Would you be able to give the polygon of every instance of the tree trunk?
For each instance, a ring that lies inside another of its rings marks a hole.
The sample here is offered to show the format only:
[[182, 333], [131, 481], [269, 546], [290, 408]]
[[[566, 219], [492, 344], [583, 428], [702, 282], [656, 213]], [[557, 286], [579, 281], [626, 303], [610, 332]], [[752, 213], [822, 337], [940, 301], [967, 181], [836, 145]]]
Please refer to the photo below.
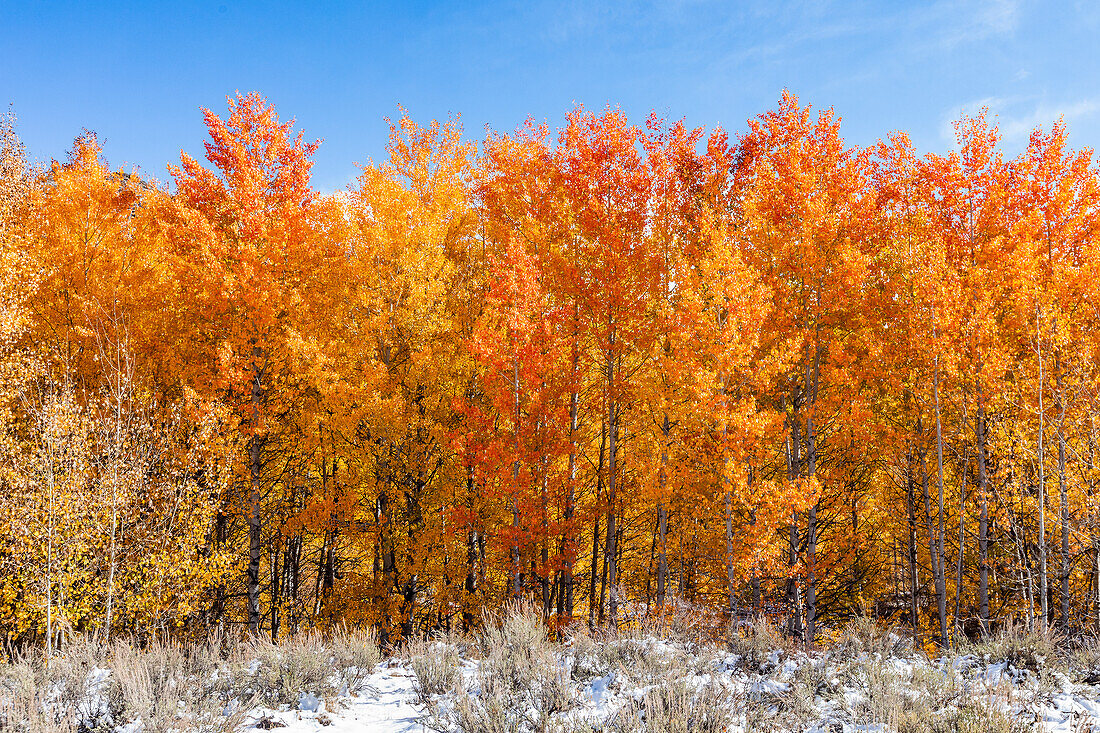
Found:
[[[939, 567], [937, 596], [940, 625], [941, 645], [946, 647], [948, 642], [947, 631], [945, 552], [945, 516], [944, 506], [945, 500], [943, 470], [943, 445], [941, 411], [939, 387], [938, 353], [935, 359], [934, 391], [936, 419], [937, 471], [938, 506], [938, 531], [937, 552], [939, 560]], [[960, 516], [962, 511], [960, 504]]]
[[296, 635], [299, 629], [301, 613], [301, 605], [299, 600], [302, 545], [302, 535], [299, 534], [292, 538], [292, 551], [290, 557], [288, 577], [291, 598], [293, 602], [294, 613], [290, 621], [289, 633]]
[[618, 538], [616, 517], [617, 499], [617, 478], [619, 418], [617, 405], [611, 397], [609, 410], [608, 473], [608, 504], [606, 516], [607, 533], [606, 550], [608, 593], [608, 606], [609, 624], [617, 629], [618, 593], [617, 585], [618, 579], [617, 574]]
[[[211, 609], [211, 620], [221, 625], [225, 611], [226, 591], [224, 579], [219, 577], [219, 581], [214, 588], [214, 598]], [[226, 538], [226, 512], [224, 505], [219, 507], [215, 520], [214, 535], [214, 546], [220, 552], [224, 546]]]
[[510, 551], [512, 563], [511, 568], [511, 595], [514, 600], [520, 598], [520, 554], [518, 542], [518, 532], [520, 524], [518, 501], [520, 464], [519, 458], [520, 452], [520, 424], [521, 416], [520, 395], [519, 362], [518, 357], [514, 359], [513, 370], [514, 410], [513, 440], [514, 448], [512, 498], [512, 519], [513, 535]]
[[[322, 545], [320, 549], [316, 575], [313, 612], [313, 616], [319, 616], [322, 607], [324, 579], [328, 546], [330, 541], [331, 528], [325, 528], [322, 533]], [[322, 495], [326, 500], [329, 496], [328, 485], [328, 470], [327, 456], [322, 454], [321, 464], [322, 472]], [[376, 545], [375, 550], [375, 577], [380, 572], [378, 550]], [[376, 510], [375, 516], [376, 524], [380, 524], [380, 516]], [[323, 430], [319, 428], [319, 434], [323, 441]]]
[[[1100, 630], [1100, 544], [1096, 535], [1095, 516], [1089, 527], [1089, 532], [1094, 565], [1094, 573], [1095, 583], [1093, 587], [1092, 599], [1095, 604], [1096, 613], [1093, 621], [1095, 630]], [[1086, 493], [1090, 506], [1095, 495], [1095, 480], [1096, 450], [1097, 446], [1095, 417], [1089, 414], [1089, 423], [1088, 449], [1086, 462], [1087, 470]]]
[[761, 586], [758, 567], [754, 566], [752, 574], [752, 611], [754, 620], [760, 617], [761, 609]]
[[548, 495], [548, 475], [547, 470], [544, 466], [541, 490], [541, 507], [542, 511], [541, 522], [541, 542], [540, 557], [542, 564], [539, 574], [539, 580], [541, 592], [541, 598], [544, 618], [548, 618], [551, 612], [550, 597], [549, 556], [549, 546]]
[[417, 593], [421, 578], [411, 570], [418, 566], [414, 552], [420, 546], [418, 533], [423, 523], [421, 501], [426, 485], [425, 474], [421, 471], [411, 478], [411, 491], [405, 490], [405, 509], [408, 525], [406, 534], [407, 540], [405, 556], [405, 564], [409, 574], [401, 589], [401, 607], [400, 611], [402, 638], [407, 639], [412, 636]]
[[579, 302], [573, 301], [573, 319], [574, 325], [572, 345], [570, 409], [568, 483], [566, 490], [564, 517], [563, 550], [564, 555], [562, 576], [564, 599], [562, 610], [571, 621], [574, 614], [574, 584], [573, 569], [576, 558], [579, 533], [574, 530], [572, 521], [575, 513], [578, 460], [579, 400], [579, 378], [580, 358], [579, 335]]
[[596, 611], [601, 625], [604, 617], [603, 605], [604, 589], [601, 581], [598, 599], [596, 594], [600, 552], [599, 553], [601, 533], [599, 507], [603, 489], [604, 466], [605, 458], [607, 429], [606, 420], [601, 422], [601, 436], [598, 457], [596, 494], [595, 501], [594, 525], [592, 541], [589, 602], [588, 622], [590, 627], [594, 626]]
[[907, 457], [907, 487], [906, 504], [908, 524], [907, 556], [909, 581], [909, 594], [910, 616], [912, 636], [915, 644], [919, 646], [919, 629], [917, 559], [916, 535], [915, 496], [915, 479], [913, 473], [912, 457], [911, 452]]
[[[339, 528], [337, 513], [334, 509], [329, 516], [329, 524], [328, 535], [323, 552], [322, 606], [330, 601], [334, 590]], [[389, 534], [392, 530], [392, 520], [384, 492], [379, 496], [377, 520], [386, 539], [383, 543], [384, 548], [389, 542], [389, 566], [391, 575], [395, 570], [396, 563], [393, 555], [392, 538]], [[327, 474], [334, 498], [338, 491], [337, 474], [338, 463], [335, 455]], [[385, 561], [383, 561], [383, 574], [386, 579], [386, 594], [389, 592], [391, 576], [385, 575]]]
[[600, 523], [600, 514], [595, 514], [593, 526], [591, 560], [590, 564], [589, 585], [588, 623], [590, 628], [594, 628], [596, 621], [597, 607], [599, 607], [599, 618], [602, 618], [602, 589], [597, 597], [597, 587], [599, 571], [600, 543], [601, 532]]
[[117, 553], [118, 500], [119, 480], [118, 473], [119, 463], [122, 458], [122, 404], [121, 371], [116, 376], [120, 383], [114, 393], [114, 413], [115, 423], [114, 428], [111, 464], [111, 514], [108, 583], [104, 631], [105, 644], [109, 644], [112, 626]]
[[[731, 484], [729, 474], [729, 466], [727, 449], [728, 427], [723, 418], [723, 424], [721, 440], [721, 462], [719, 470], [719, 488], [723, 489], [725, 534], [725, 566], [727, 578], [727, 610], [733, 620], [735, 608], [735, 578], [733, 562], [733, 540]], [[724, 410], [727, 397], [725, 385], [722, 390]]]
[[[937, 617], [939, 621], [937, 643], [941, 648], [946, 647], [947, 640], [946, 623], [946, 594], [944, 572], [944, 558], [938, 551], [936, 536], [930, 504], [929, 485], [927, 467], [927, 454], [926, 447], [922, 444], [921, 451], [921, 480], [922, 494], [925, 512], [925, 522], [927, 529], [932, 577], [937, 606]], [[918, 420], [918, 434], [924, 433]]]
[[[466, 560], [467, 570], [463, 588], [466, 596], [462, 605], [462, 624], [464, 632], [468, 632], [473, 628], [475, 621], [471, 606], [474, 602], [477, 591], [477, 532], [471, 529], [466, 532]], [[473, 465], [467, 465], [467, 497], [474, 497], [476, 489]]]
[[[806, 645], [813, 645], [816, 635], [817, 601], [816, 564], [817, 534], [817, 503], [815, 498], [807, 512], [807, 546], [806, 550], [807, 566], [806, 601]], [[814, 479], [816, 472], [816, 442], [812, 418], [807, 418], [807, 457], [808, 475], [810, 479]]]
[[735, 576], [733, 560], [732, 500], [728, 487], [724, 494], [725, 526], [725, 537], [727, 585], [727, 608], [732, 620], [735, 610]]
[[[817, 544], [817, 496], [814, 488], [814, 498], [807, 512], [807, 543], [806, 642], [808, 646], [813, 644], [816, 636], [817, 604], [816, 554]], [[806, 386], [808, 393], [808, 405], [806, 423], [806, 474], [812, 485], [816, 478], [817, 456], [817, 438], [814, 425], [814, 413], [819, 383], [821, 350], [820, 333], [820, 325], [815, 330], [815, 341], [812, 368], [807, 363]]]
[[[965, 503], [968, 480], [968, 467], [969, 457], [965, 447], [964, 452], [961, 475], [960, 487], [958, 548], [956, 572], [956, 582], [954, 604], [954, 622], [957, 626], [960, 615], [960, 606], [963, 583], [965, 540]], [[968, 418], [964, 417], [964, 424], [968, 424]]]
[[383, 596], [380, 600], [384, 608], [384, 613], [380, 635], [380, 643], [383, 648], [389, 648], [392, 642], [391, 635], [391, 630], [394, 626], [393, 609], [391, 602], [391, 594], [398, 584], [397, 578], [395, 542], [393, 536], [393, 515], [389, 496], [384, 489], [379, 493], [378, 500], [379, 514], [381, 518], [380, 527], [380, 537], [382, 560], [383, 586]]
[[[802, 638], [803, 632], [801, 609], [801, 587], [794, 569], [798, 565], [799, 543], [799, 512], [793, 512], [789, 529], [788, 564], [790, 575], [787, 588], [787, 601], [789, 609], [788, 631], [794, 638]], [[799, 464], [800, 434], [798, 419], [791, 420], [791, 435], [787, 447], [788, 481], [796, 482], [800, 473]]]
[[469, 531], [466, 538], [467, 546], [467, 572], [464, 584], [464, 590], [467, 596], [462, 606], [462, 623], [464, 632], [468, 632], [473, 628], [475, 621], [471, 606], [474, 602], [477, 591], [477, 532]]
[[1027, 550], [1026, 531], [1025, 527], [1020, 527], [1017, 539], [1019, 563], [1021, 570], [1021, 579], [1025, 600], [1026, 627], [1029, 632], [1033, 631], [1035, 627], [1034, 620], [1034, 583], [1030, 561]]
[[617, 582], [618, 533], [616, 524], [618, 451], [620, 420], [617, 391], [618, 343], [615, 314], [609, 304], [607, 315], [608, 343], [605, 355], [605, 376], [608, 423], [608, 502], [606, 516], [606, 530], [605, 563], [609, 593], [608, 604], [609, 620], [612, 627], [617, 628], [618, 597]]
[[1041, 627], [1045, 629], [1050, 619], [1045, 522], [1045, 476], [1044, 471], [1045, 455], [1043, 438], [1045, 426], [1043, 396], [1043, 366], [1040, 327], [1040, 310], [1036, 306], [1036, 342], [1038, 361], [1038, 406], [1039, 428], [1037, 444], [1038, 490], [1038, 525], [1039, 577], [1041, 612]]
[[1058, 392], [1059, 412], [1058, 427], [1058, 470], [1061, 536], [1060, 596], [1061, 606], [1061, 621], [1063, 629], [1068, 629], [1070, 622], [1070, 596], [1069, 592], [1070, 566], [1068, 490], [1066, 479], [1066, 450], [1065, 423], [1066, 403], [1060, 349], [1055, 351], [1056, 385]]
[[662, 444], [660, 456], [659, 491], [659, 500], [657, 509], [658, 521], [656, 585], [656, 604], [663, 618], [665, 602], [667, 579], [667, 508], [666, 504], [668, 449], [670, 430], [670, 421], [667, 413], [663, 415], [662, 430]]
[[270, 626], [271, 639], [273, 643], [278, 641], [280, 626], [280, 595], [281, 591], [280, 580], [280, 560], [281, 536], [277, 536], [271, 545], [272, 550], [270, 572], [271, 581]]
[[44, 424], [42, 428], [47, 460], [46, 474], [48, 489], [47, 526], [46, 607], [46, 658], [47, 666], [51, 663], [54, 651], [53, 626], [53, 610], [54, 606], [53, 585], [55, 514], [55, 500], [56, 486], [53, 437], [53, 426]]
[[[561, 610], [570, 621], [574, 613], [574, 586], [573, 567], [575, 560], [577, 539], [572, 526], [575, 509], [575, 487], [577, 475], [577, 445], [579, 396], [575, 386], [570, 398], [570, 420], [568, 472], [564, 511], [563, 554], [562, 580], [564, 601], [560, 603]], [[574, 358], [574, 380], [577, 370], [577, 357], [575, 353]]]
[[978, 483], [980, 505], [979, 530], [979, 611], [982, 634], [988, 637], [990, 630], [989, 591], [988, 534], [988, 506], [984, 414], [981, 391], [979, 387], [976, 421]]
[[259, 634], [261, 616], [260, 611], [260, 565], [262, 549], [261, 497], [263, 439], [260, 433], [261, 407], [263, 395], [262, 381], [263, 371], [255, 364], [251, 395], [252, 413], [252, 434], [250, 440], [250, 488], [248, 500], [249, 556], [247, 571], [248, 619], [250, 632], [255, 635]]

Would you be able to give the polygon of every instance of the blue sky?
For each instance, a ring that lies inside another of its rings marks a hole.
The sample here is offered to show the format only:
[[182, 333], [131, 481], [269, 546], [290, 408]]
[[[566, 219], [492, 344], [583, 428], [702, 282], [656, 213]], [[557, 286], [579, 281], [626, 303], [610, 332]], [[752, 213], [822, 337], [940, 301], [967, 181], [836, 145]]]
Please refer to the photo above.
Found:
[[594, 108], [617, 104], [640, 123], [650, 110], [697, 125], [743, 130], [747, 118], [774, 106], [785, 86], [814, 106], [833, 106], [843, 119], [844, 134], [852, 143], [869, 144], [894, 129], [905, 129], [923, 150], [943, 151], [951, 145], [949, 120], [984, 103], [996, 114], [1011, 151], [1025, 143], [1029, 128], [1064, 115], [1076, 147], [1100, 145], [1100, 3], [987, 0], [916, 2], [712, 2], [705, 0], [622, 3], [585, 0], [574, 2], [402, 3], [253, 0], [92, 2], [0, 0], [0, 105], [14, 104], [22, 137], [38, 160], [61, 157], [85, 126], [99, 134], [111, 165], [131, 164], [162, 180], [181, 149], [200, 154], [204, 132], [199, 107], [223, 111], [227, 93], [258, 89], [310, 136], [325, 139], [316, 157], [315, 183], [324, 190], [340, 189], [356, 177], [356, 164], [384, 154], [387, 117], [402, 103], [419, 121], [459, 114], [470, 137], [481, 139], [485, 126], [511, 131], [528, 116], [556, 125], [575, 102]]

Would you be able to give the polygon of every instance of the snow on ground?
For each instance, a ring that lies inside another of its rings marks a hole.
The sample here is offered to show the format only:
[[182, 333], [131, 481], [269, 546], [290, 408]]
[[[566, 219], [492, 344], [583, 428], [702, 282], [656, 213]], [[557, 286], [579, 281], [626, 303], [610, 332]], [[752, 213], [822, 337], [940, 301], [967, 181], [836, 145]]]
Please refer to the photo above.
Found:
[[[702, 659], [685, 659], [684, 651], [655, 640], [630, 640], [648, 660], [637, 668], [624, 661], [614, 668], [602, 668], [591, 660], [609, 655], [602, 649], [559, 652], [558, 661], [569, 675], [571, 699], [567, 710], [554, 710], [552, 717], [562, 731], [641, 731], [651, 694], [672, 682], [691, 695], [719, 689], [731, 705], [742, 706], [725, 729], [730, 731], [789, 730], [801, 733], [887, 733], [897, 728], [885, 722], [860, 718], [878, 710], [884, 678], [913, 686], [899, 692], [914, 704], [941, 693], [946, 703], [934, 715], [956, 712], [967, 705], [978, 704], [977, 709], [1003, 713], [1002, 723], [985, 725], [980, 718], [966, 730], [1044, 731], [1054, 733], [1100, 732], [1100, 687], [1073, 680], [1066, 672], [1019, 669], [1006, 661], [989, 663], [970, 654], [930, 661], [918, 655], [891, 659], [863, 651], [846, 660], [825, 654], [776, 650], [749, 664], [743, 656], [714, 649], [700, 651]], [[303, 694], [297, 710], [259, 710], [251, 715], [245, 729], [253, 731], [276, 727], [284, 733], [413, 733], [440, 729], [440, 720], [454, 732], [456, 696], [483, 697], [495, 683], [483, 676], [495, 663], [463, 656], [454, 672], [458, 681], [451, 691], [428, 697], [435, 701], [437, 716], [431, 716], [418, 695], [415, 659], [395, 657], [378, 665], [360, 693], [342, 696], [330, 710], [317, 698]], [[805, 688], [807, 677], [816, 680], [810, 709], [803, 721], [788, 728], [775, 727], [782, 718], [773, 714], [789, 706], [798, 686]], [[510, 718], [516, 731], [540, 730], [536, 681], [534, 698], [516, 697], [532, 707]], [[769, 720], [767, 728], [756, 728], [744, 705], [754, 702]], [[426, 647], [434, 663], [446, 657], [442, 643]], [[664, 663], [670, 676], [662, 678], [659, 670]]]
[[317, 731], [328, 733], [422, 733], [425, 729], [420, 720], [423, 710], [415, 705], [414, 675], [407, 665], [397, 660], [380, 663], [358, 694], [341, 696], [334, 710], [328, 710], [324, 702], [305, 696], [299, 700], [298, 710], [277, 711], [264, 709], [253, 712], [247, 724], [247, 730], [276, 730], [286, 733], [313, 733]]
[[80, 730], [99, 733], [145, 733], [195, 729], [232, 733], [274, 730], [290, 733], [680, 733], [945, 733], [950, 730], [971, 733], [1100, 733], [1100, 640], [1078, 639], [1059, 646], [1047, 638], [1007, 634], [980, 642], [961, 642], [958, 652], [930, 660], [906, 639], [863, 621], [832, 633], [811, 653], [765, 622], [733, 634], [712, 635], [681, 628], [660, 637], [638, 629], [624, 629], [621, 636], [578, 629], [554, 642], [539, 616], [510, 615], [473, 634], [411, 640], [401, 651], [381, 661], [373, 636], [324, 639], [305, 635], [278, 645], [255, 640], [212, 655], [200, 648], [189, 657], [167, 648], [94, 650], [74, 647], [47, 666], [33, 660], [0, 665], [0, 731], [20, 720], [23, 730]]

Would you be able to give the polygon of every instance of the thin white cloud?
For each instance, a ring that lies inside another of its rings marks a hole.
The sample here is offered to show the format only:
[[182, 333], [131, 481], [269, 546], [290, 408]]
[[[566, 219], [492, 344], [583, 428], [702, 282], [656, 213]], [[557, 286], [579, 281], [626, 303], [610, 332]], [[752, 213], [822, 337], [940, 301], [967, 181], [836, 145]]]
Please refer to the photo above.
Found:
[[980, 0], [972, 3], [947, 2], [938, 4], [934, 14], [940, 16], [944, 22], [944, 31], [940, 38], [941, 45], [951, 47], [985, 40], [993, 37], [1011, 35], [1019, 26], [1021, 4], [1020, 0]]
[[1040, 102], [1032, 111], [1022, 116], [1007, 115], [999, 118], [1000, 128], [1006, 142], [1018, 142], [1028, 138], [1032, 130], [1039, 126], [1049, 127], [1053, 122], [1062, 119], [1067, 122], [1088, 116], [1100, 109], [1100, 101], [1093, 99], [1083, 99], [1075, 102], [1059, 105], [1049, 106]]
[[1016, 0], [989, 0], [980, 5], [976, 14], [976, 24], [990, 34], [1001, 34], [1013, 32], [1017, 26], [1019, 19], [1020, 2]]
[[1035, 127], [1048, 127], [1060, 118], [1067, 122], [1088, 117], [1100, 110], [1100, 99], [1089, 98], [1055, 103], [1033, 96], [1016, 96], [1011, 97], [989, 97], [952, 108], [944, 114], [941, 126], [941, 137], [949, 144], [955, 144], [955, 133], [952, 123], [964, 115], [976, 115], [983, 107], [988, 109], [991, 121], [998, 126], [1004, 143], [1011, 148], [1025, 144]]
[[[854, 12], [844, 4], [793, 0], [776, 0], [770, 3], [750, 2], [740, 7], [743, 13], [757, 20], [765, 19], [774, 23], [778, 33], [759, 42], [744, 44], [719, 57], [714, 65], [719, 72], [739, 67], [748, 62], [789, 55], [801, 48], [815, 47], [818, 42], [851, 39], [854, 44], [861, 38], [894, 38], [900, 47], [895, 52], [917, 52], [918, 56], [951, 53], [962, 47], [1013, 35], [1020, 26], [1023, 0], [936, 0], [930, 4], [914, 7], [873, 6], [871, 12]], [[877, 73], [877, 69], [869, 68], [869, 73]]]

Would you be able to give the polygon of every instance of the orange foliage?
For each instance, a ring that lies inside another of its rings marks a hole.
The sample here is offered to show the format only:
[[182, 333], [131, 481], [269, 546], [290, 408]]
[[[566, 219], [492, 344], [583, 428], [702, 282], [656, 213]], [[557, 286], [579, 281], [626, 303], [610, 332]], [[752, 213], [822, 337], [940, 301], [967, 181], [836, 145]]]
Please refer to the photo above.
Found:
[[782, 617], [792, 633], [811, 640], [823, 626], [860, 613], [902, 620], [937, 642], [1017, 616], [1033, 624], [1100, 619], [1100, 514], [1095, 427], [1100, 411], [1096, 225], [1100, 190], [1091, 151], [1071, 150], [1063, 123], [1034, 133], [1022, 154], [1010, 159], [985, 115], [960, 120], [952, 153], [921, 156], [901, 132], [867, 149], [845, 144], [833, 111], [814, 112], [788, 93], [735, 139], [652, 116], [637, 126], [619, 109], [569, 111], [560, 130], [533, 122], [470, 144], [457, 120], [420, 126], [405, 115], [391, 125], [387, 159], [366, 165], [350, 190], [326, 197], [310, 183], [316, 149], [257, 94], [231, 96], [225, 117], [205, 109], [207, 166], [184, 154], [168, 188], [106, 165], [94, 134], [78, 137], [70, 159], [39, 172], [27, 165], [10, 119], [0, 125], [0, 398], [5, 446], [0, 626], [13, 638], [55, 640], [64, 629], [134, 630], [152, 624], [193, 632], [230, 621], [276, 636], [308, 625], [375, 625], [387, 643], [435, 629], [478, 625], [482, 613], [516, 597], [535, 601], [553, 623], [628, 623], [681, 602], [714, 606], [729, 616], [766, 613]]

